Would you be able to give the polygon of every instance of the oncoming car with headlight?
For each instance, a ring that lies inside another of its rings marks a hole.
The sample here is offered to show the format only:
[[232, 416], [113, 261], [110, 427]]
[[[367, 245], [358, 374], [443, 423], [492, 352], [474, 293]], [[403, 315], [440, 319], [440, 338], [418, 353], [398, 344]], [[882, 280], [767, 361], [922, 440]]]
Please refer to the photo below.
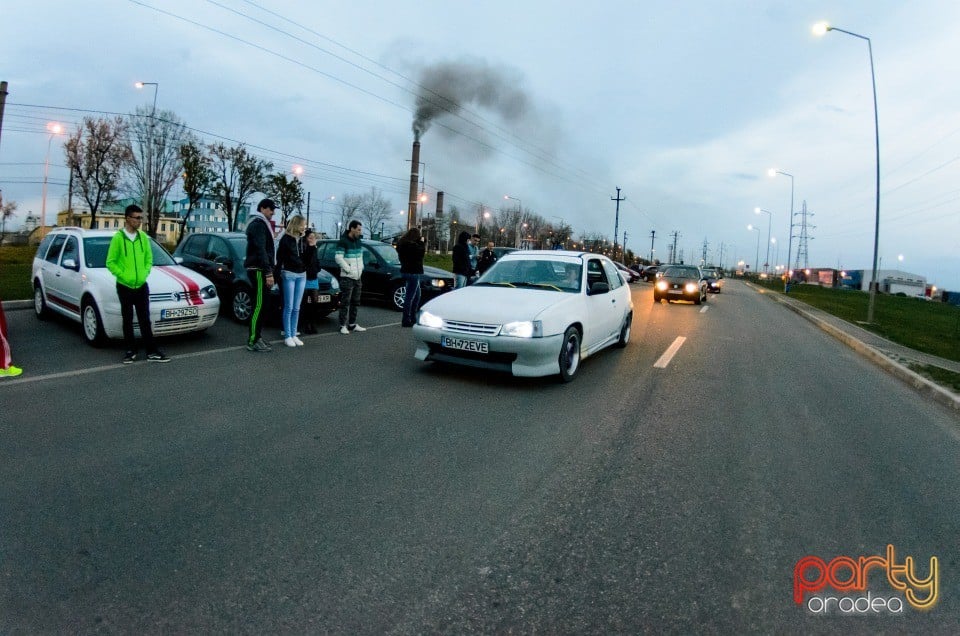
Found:
[[516, 376], [543, 376], [557, 374], [564, 381], [573, 380], [583, 359], [611, 345], [626, 346], [630, 337], [633, 310], [631, 291], [610, 259], [598, 254], [564, 251], [519, 251], [505, 254], [474, 284], [437, 297], [423, 306], [413, 331], [419, 343], [415, 355], [420, 360], [452, 363], [509, 372]]
[[707, 300], [707, 288], [706, 281], [698, 267], [687, 265], [670, 265], [660, 271], [654, 287], [653, 299], [656, 304], [665, 299], [666, 301], [678, 300], [692, 301], [698, 305]]
[[[110, 241], [117, 230], [88, 230], [71, 227], [53, 229], [39, 244], [32, 268], [35, 314], [42, 320], [53, 311], [81, 323], [83, 337], [90, 344], [97, 346], [109, 339], [122, 339], [122, 320], [115, 278], [105, 266]], [[215, 323], [220, 307], [220, 302], [215, 286], [203, 276], [177, 264], [169, 254], [152, 239], [153, 267], [147, 279], [150, 295], [150, 315], [154, 335], [161, 336], [206, 330]], [[134, 332], [139, 336], [139, 325], [134, 317]]]

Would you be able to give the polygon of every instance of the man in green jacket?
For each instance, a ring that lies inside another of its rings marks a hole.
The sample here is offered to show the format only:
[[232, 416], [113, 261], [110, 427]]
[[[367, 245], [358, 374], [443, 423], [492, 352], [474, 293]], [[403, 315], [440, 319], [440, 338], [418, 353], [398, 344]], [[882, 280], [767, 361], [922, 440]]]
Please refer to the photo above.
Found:
[[125, 365], [136, 361], [137, 351], [133, 322], [133, 312], [136, 311], [140, 331], [147, 354], [147, 360], [151, 362], [169, 362], [169, 358], [157, 348], [153, 337], [149, 306], [149, 290], [146, 280], [152, 268], [153, 260], [151, 241], [147, 234], [140, 229], [143, 218], [143, 211], [139, 206], [131, 205], [125, 208], [124, 227], [113, 236], [107, 254], [106, 265], [108, 269], [117, 279], [116, 287], [121, 309], [124, 339], [127, 350], [122, 361]]

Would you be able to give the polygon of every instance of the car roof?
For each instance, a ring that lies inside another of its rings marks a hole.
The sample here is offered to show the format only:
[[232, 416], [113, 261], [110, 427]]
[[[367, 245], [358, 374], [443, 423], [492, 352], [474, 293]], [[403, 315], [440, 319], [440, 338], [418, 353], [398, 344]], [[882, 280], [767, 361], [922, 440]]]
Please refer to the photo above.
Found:
[[56, 227], [50, 230], [47, 234], [68, 233], [74, 233], [79, 234], [85, 237], [112, 236], [119, 230], [117, 229], [90, 229], [78, 227], [65, 226], [63, 227]]
[[500, 260], [517, 260], [532, 257], [538, 260], [555, 260], [568, 262], [571, 260], [582, 260], [589, 257], [597, 257], [609, 260], [609, 258], [603, 255], [594, 253], [568, 250], [515, 250], [504, 254]]

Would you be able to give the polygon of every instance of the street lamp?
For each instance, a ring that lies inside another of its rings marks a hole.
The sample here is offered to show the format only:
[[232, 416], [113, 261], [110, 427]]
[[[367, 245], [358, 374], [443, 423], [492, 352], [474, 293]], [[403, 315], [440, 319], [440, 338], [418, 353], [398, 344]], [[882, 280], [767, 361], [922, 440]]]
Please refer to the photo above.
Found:
[[774, 168], [769, 168], [768, 173], [769, 177], [774, 177], [778, 174], [789, 177], [791, 182], [790, 216], [788, 246], [788, 259], [786, 264], [786, 268], [788, 275], [785, 285], [785, 293], [789, 293], [790, 276], [792, 272], [790, 262], [792, 255], [793, 222], [794, 216], [794, 175]]
[[521, 199], [508, 195], [504, 195], [504, 200], [514, 200], [518, 202], [517, 232], [516, 233], [516, 243], [515, 247], [519, 248], [521, 240], [520, 236], [522, 211], [522, 203]]
[[756, 253], [755, 268], [754, 272], [757, 272], [758, 268], [759, 260], [759, 250], [760, 236], [760, 232], [759, 228], [756, 228], [751, 224], [746, 227], [750, 231], [757, 231], [757, 244]]
[[830, 31], [837, 31], [866, 41], [868, 46], [873, 97], [875, 132], [875, 160], [876, 168], [875, 225], [872, 279], [869, 292], [867, 323], [873, 322], [877, 282], [878, 249], [879, 239], [880, 205], [880, 168], [878, 112], [875, 75], [871, 41], [868, 37], [846, 30], [831, 26], [824, 21], [813, 26], [813, 31], [815, 35], [821, 36]]
[[42, 239], [45, 226], [45, 218], [47, 191], [47, 187], [49, 167], [49, 159], [53, 136], [60, 135], [64, 128], [57, 122], [51, 122], [47, 124], [47, 129], [50, 134], [48, 138], [48, 147], [44, 167], [44, 176], [42, 190], [42, 200], [40, 229], [40, 236]]
[[152, 172], [153, 136], [155, 121], [155, 116], [158, 88], [158, 82], [136, 82], [135, 87], [142, 90], [145, 86], [154, 86], [154, 92], [150, 126], [148, 137], [148, 150], [146, 156], [145, 170], [144, 207], [148, 216], [148, 229], [152, 227], [153, 216], [151, 203], [152, 199], [152, 185], [153, 181]]
[[770, 231], [772, 219], [772, 212], [760, 208], [755, 206], [755, 214], [766, 213], [768, 216], [768, 231], [767, 252], [765, 262], [764, 271], [767, 272], [769, 264], [770, 236]]

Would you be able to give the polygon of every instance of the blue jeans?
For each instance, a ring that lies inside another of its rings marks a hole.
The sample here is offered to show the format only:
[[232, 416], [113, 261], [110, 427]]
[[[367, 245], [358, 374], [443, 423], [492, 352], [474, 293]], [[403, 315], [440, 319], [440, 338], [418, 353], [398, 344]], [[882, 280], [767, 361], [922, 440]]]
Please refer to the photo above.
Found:
[[420, 274], [412, 274], [404, 273], [402, 276], [405, 282], [405, 296], [403, 310], [402, 325], [409, 326], [415, 324], [421, 298]]
[[283, 270], [281, 274], [283, 289], [283, 307], [282, 320], [285, 337], [290, 338], [296, 335], [300, 309], [306, 283], [306, 272], [296, 273]]
[[468, 280], [469, 280], [467, 276], [459, 274], [455, 274], [455, 282], [454, 289], [458, 289], [467, 286]]

